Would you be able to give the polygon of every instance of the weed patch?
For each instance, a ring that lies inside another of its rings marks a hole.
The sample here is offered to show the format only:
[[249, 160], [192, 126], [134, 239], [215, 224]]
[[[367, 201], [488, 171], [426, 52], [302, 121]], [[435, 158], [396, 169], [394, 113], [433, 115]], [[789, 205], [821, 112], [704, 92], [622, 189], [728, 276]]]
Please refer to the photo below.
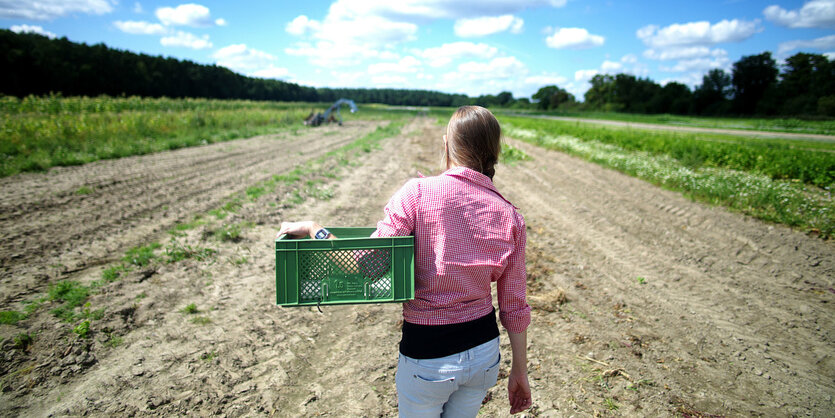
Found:
[[25, 319], [27, 317], [23, 312], [13, 311], [0, 311], [0, 324], [14, 325], [21, 320]]
[[162, 246], [158, 243], [153, 243], [146, 246], [132, 248], [128, 250], [122, 260], [127, 263], [132, 265], [141, 267], [149, 264], [152, 260], [156, 258], [154, 251]]
[[181, 312], [185, 314], [195, 314], [200, 312], [197, 307], [196, 304], [192, 303], [182, 308]]
[[80, 195], [87, 195], [93, 193], [93, 189], [87, 186], [83, 186], [76, 190], [75, 194]]
[[67, 322], [73, 321], [75, 317], [74, 309], [84, 303], [90, 293], [90, 288], [76, 281], [61, 281], [54, 284], [49, 288], [47, 296], [47, 301], [57, 302], [61, 302], [61, 305], [51, 310], [52, 314]]
[[217, 254], [216, 250], [208, 248], [195, 248], [190, 245], [185, 245], [175, 240], [172, 240], [165, 250], [166, 262], [171, 263], [193, 258], [199, 261], [203, 261], [212, 258]]
[[199, 316], [191, 319], [190, 322], [191, 322], [198, 325], [207, 325], [212, 323], [211, 319], [208, 317], [203, 316]]
[[509, 144], [503, 142], [502, 146], [502, 150], [500, 156], [500, 161], [505, 164], [512, 164], [519, 161], [523, 161], [532, 159], [524, 151]]
[[87, 338], [90, 330], [90, 321], [88, 320], [82, 320], [77, 326], [73, 328], [73, 332], [78, 335], [79, 338]]
[[28, 350], [28, 349], [34, 342], [34, 338], [30, 334], [26, 333], [18, 333], [13, 339], [13, 344], [14, 348], [24, 351]]

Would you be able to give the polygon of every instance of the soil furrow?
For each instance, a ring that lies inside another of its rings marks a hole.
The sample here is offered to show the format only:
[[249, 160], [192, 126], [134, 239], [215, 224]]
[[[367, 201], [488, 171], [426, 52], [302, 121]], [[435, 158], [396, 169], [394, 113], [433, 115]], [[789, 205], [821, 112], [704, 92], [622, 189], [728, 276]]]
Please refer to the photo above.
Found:
[[[188, 218], [191, 214], [203, 212], [216, 206], [227, 196], [259, 181], [288, 170], [297, 165], [356, 139], [373, 129], [376, 125], [363, 123], [335, 135], [309, 135], [290, 141], [278, 141], [264, 137], [235, 143], [224, 143], [189, 151], [193, 156], [180, 159], [180, 165], [171, 165], [177, 161], [167, 158], [163, 175], [146, 176], [140, 175], [112, 190], [82, 199], [55, 199], [59, 204], [44, 210], [34, 208], [19, 219], [8, 219], [0, 221], [3, 238], [0, 248], [2, 299], [9, 301], [31, 292], [31, 283], [20, 278], [33, 273], [55, 278], [105, 260], [118, 259], [121, 251]], [[160, 168], [159, 164], [147, 163], [154, 156], [143, 156], [136, 159], [124, 159], [98, 163], [87, 168], [95, 171], [97, 176], [121, 176], [120, 167], [150, 166]], [[227, 152], [230, 147], [243, 148], [235, 152]], [[293, 149], [292, 158], [287, 158], [287, 149]], [[84, 172], [81, 167], [73, 167], [76, 172]], [[205, 161], [214, 161], [207, 167]]]

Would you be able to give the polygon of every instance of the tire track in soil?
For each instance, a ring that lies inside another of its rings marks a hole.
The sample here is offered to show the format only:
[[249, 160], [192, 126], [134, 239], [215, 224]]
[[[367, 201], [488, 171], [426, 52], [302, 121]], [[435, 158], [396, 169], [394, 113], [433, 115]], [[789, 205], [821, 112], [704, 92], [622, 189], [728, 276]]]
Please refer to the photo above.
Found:
[[[0, 181], [0, 203], [4, 216], [0, 221], [0, 272], [1, 300], [6, 303], [31, 293], [50, 281], [85, 268], [120, 259], [125, 249], [171, 227], [178, 222], [217, 206], [227, 196], [356, 139], [376, 128], [375, 122], [356, 121], [339, 128], [329, 127], [310, 131], [297, 138], [280, 135], [265, 136], [143, 156], [103, 161], [81, 166], [55, 169], [46, 173], [15, 176]], [[85, 195], [75, 193], [80, 187], [92, 185], [93, 193]]]

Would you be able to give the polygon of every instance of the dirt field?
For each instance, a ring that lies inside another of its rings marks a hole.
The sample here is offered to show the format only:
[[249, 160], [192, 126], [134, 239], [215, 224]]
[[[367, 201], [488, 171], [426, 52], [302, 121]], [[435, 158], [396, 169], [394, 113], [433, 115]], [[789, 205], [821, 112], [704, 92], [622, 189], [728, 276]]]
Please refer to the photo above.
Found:
[[[497, 167], [496, 187], [518, 207], [528, 222], [529, 300], [534, 309], [529, 335], [529, 363], [534, 405], [526, 416], [833, 416], [835, 401], [835, 243], [692, 202], [679, 195], [559, 153], [539, 149], [509, 140], [533, 159]], [[383, 140], [381, 148], [362, 154], [325, 183], [333, 197], [292, 203], [292, 190], [284, 185], [219, 222], [249, 222], [239, 242], [221, 242], [205, 233], [210, 224], [188, 231], [181, 243], [219, 251], [214, 257], [167, 263], [159, 261], [104, 286], [90, 300], [91, 308], [105, 308], [104, 317], [92, 322], [88, 339], [78, 339], [71, 326], [50, 315], [50, 303], [15, 325], [0, 325], [3, 341], [1, 411], [3, 416], [160, 415], [397, 416], [394, 380], [401, 308], [396, 304], [329, 306], [317, 309], [274, 307], [274, 235], [280, 221], [312, 218], [330, 226], [374, 226], [391, 194], [416, 173], [436, 174], [443, 127], [427, 117], [409, 121], [399, 136]], [[342, 127], [328, 127], [73, 167], [0, 179], [0, 310], [21, 310], [24, 302], [42, 296], [52, 282], [67, 279], [90, 283], [133, 246], [169, 242], [168, 228], [220, 206], [229, 195], [320, 156], [375, 129], [377, 122], [351, 122]], [[509, 368], [509, 345], [503, 337], [504, 370], [481, 410], [484, 416], [507, 416], [506, 375]], [[15, 348], [11, 338], [23, 331], [35, 336], [27, 350]], [[324, 169], [340, 166], [332, 157], [319, 165]], [[188, 304], [195, 304], [198, 313], [183, 313]]]

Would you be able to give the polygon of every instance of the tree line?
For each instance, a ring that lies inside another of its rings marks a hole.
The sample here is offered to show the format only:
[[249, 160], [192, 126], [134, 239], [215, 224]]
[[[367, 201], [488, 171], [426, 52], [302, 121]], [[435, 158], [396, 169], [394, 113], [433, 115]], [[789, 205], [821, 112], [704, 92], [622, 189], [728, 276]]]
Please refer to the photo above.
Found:
[[419, 90], [381, 89], [314, 88], [284, 81], [243, 76], [221, 66], [200, 64], [185, 60], [136, 53], [110, 48], [102, 44], [90, 45], [72, 42], [66, 38], [50, 39], [42, 35], [27, 33], [18, 34], [8, 30], [0, 30], [0, 64], [6, 76], [0, 78], [0, 94], [22, 97], [29, 95], [45, 95], [59, 92], [65, 96], [132, 95], [148, 97], [239, 99], [285, 101], [330, 102], [345, 96], [357, 102], [420, 106], [456, 106], [469, 103], [469, 98], [465, 95]]
[[546, 110], [596, 110], [635, 113], [664, 113], [706, 115], [756, 115], [835, 116], [835, 63], [823, 55], [804, 53], [793, 54], [780, 68], [769, 52], [743, 57], [735, 63], [730, 74], [721, 69], [713, 69], [704, 76], [702, 83], [693, 90], [681, 83], [671, 82], [662, 86], [654, 81], [629, 74], [595, 75], [582, 103], [566, 90], [555, 85], [543, 86], [530, 98], [514, 98], [510, 92], [475, 97], [423, 90], [355, 88], [314, 88], [284, 81], [243, 76], [223, 67], [114, 49], [101, 44], [90, 45], [72, 42], [66, 38], [50, 39], [41, 35], [0, 30], [0, 63], [6, 75], [0, 78], [0, 93], [19, 97], [60, 93], [69, 96], [121, 95], [151, 97], [188, 97], [285, 101], [330, 102], [345, 96], [357, 102], [415, 106], [455, 106], [474, 104], [490, 107], [510, 107]]
[[723, 116], [740, 115], [830, 117], [835, 116], [835, 62], [820, 54], [798, 53], [790, 57], [779, 67], [768, 51], [757, 55], [745, 56], [734, 63], [730, 74], [722, 69], [713, 69], [703, 76], [702, 83], [692, 90], [686, 85], [672, 81], [662, 86], [647, 78], [640, 78], [630, 74], [596, 75], [591, 79], [591, 88], [584, 94], [585, 102], [581, 104], [577, 103], [573, 95], [556, 86], [545, 86], [533, 95], [539, 110], [572, 109], [614, 111], [632, 113], [663, 113]]

